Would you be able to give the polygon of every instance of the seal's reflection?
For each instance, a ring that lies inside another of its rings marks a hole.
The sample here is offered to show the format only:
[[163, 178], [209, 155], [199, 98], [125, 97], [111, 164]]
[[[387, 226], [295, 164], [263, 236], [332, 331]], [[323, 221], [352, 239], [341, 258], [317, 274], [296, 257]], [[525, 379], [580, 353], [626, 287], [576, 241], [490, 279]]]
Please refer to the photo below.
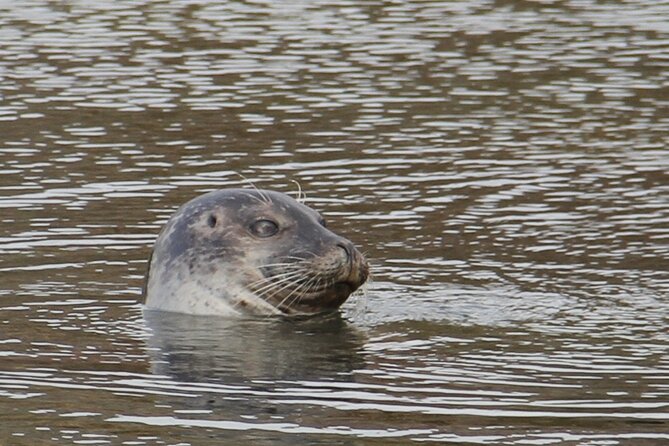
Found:
[[365, 336], [336, 314], [300, 320], [294, 319], [231, 319], [195, 316], [155, 311], [145, 311], [145, 319], [152, 332], [148, 345], [154, 374], [167, 375], [178, 381], [237, 383], [254, 379], [277, 380], [309, 380], [346, 379], [345, 375], [363, 366], [363, 358], [361, 352]]

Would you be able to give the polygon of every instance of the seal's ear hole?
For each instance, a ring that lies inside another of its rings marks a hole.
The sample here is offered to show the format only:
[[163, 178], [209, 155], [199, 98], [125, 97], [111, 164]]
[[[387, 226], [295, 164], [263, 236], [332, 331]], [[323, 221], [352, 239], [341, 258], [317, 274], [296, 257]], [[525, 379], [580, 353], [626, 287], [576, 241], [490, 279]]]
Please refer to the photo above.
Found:
[[209, 227], [213, 228], [216, 226], [217, 222], [217, 217], [214, 215], [212, 214], [208, 216], [207, 223]]
[[277, 234], [279, 231], [279, 227], [277, 223], [271, 220], [265, 219], [261, 219], [254, 222], [250, 227], [251, 232], [255, 235], [263, 238], [270, 237]]

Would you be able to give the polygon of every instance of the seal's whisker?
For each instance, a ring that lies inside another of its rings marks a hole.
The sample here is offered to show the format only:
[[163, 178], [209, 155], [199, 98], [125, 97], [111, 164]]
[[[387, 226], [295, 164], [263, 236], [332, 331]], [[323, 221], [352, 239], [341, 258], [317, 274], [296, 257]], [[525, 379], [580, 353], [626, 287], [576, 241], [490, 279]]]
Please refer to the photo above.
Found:
[[254, 291], [258, 294], [262, 294], [267, 291], [274, 292], [277, 288], [281, 287], [285, 284], [294, 284], [296, 278], [299, 278], [299, 273], [294, 275], [288, 276], [283, 277], [278, 280], [272, 280], [267, 283], [263, 284], [261, 287]]
[[312, 294], [323, 290], [327, 288], [324, 285], [323, 277], [319, 275], [320, 276], [315, 276], [310, 280], [309, 287], [305, 290], [304, 294]]
[[277, 268], [282, 267], [288, 267], [297, 266], [299, 267], [308, 265], [308, 264], [313, 259], [297, 256], [283, 256], [277, 260], [285, 260], [274, 263], [269, 263], [260, 265], [261, 268], [269, 267], [273, 267]]
[[[315, 277], [308, 274], [309, 270], [303, 270], [303, 277], [299, 280], [293, 282], [293, 285], [296, 285], [283, 299], [276, 307], [280, 309], [291, 296], [295, 295], [297, 300], [304, 293], [304, 289], [308, 287], [309, 284]], [[292, 305], [292, 301], [287, 307], [287, 310]], [[288, 287], [283, 287], [281, 291]]]
[[270, 290], [282, 284], [293, 280], [297, 275], [293, 276], [289, 276], [283, 277], [277, 280], [270, 280], [258, 281], [258, 283], [252, 284], [249, 285], [249, 288], [253, 290], [256, 295], [262, 295], [266, 290]]
[[[285, 273], [274, 275], [267, 278], [269, 283], [259, 290], [263, 292], [266, 288], [271, 290], [272, 287], [277, 287], [283, 284], [288, 281], [292, 281], [291, 284], [296, 283], [300, 283], [294, 279], [298, 279], [302, 276], [304, 276], [304, 269], [297, 269]], [[275, 280], [278, 276], [279, 280]]]
[[299, 302], [305, 295], [313, 293], [316, 288], [317, 284], [322, 280], [322, 276], [318, 275], [313, 275], [305, 282], [298, 288], [300, 293], [296, 293], [295, 297], [287, 304], [286, 308], [289, 309], [295, 304]]
[[317, 285], [321, 280], [320, 276], [314, 276], [306, 283], [304, 289], [299, 297], [295, 300], [289, 305], [299, 302], [299, 298], [303, 297], [304, 295], [311, 294], [315, 290]]
[[273, 291], [271, 295], [267, 296], [268, 300], [272, 298], [282, 291], [296, 284], [297, 283], [297, 286], [292, 289], [288, 294], [277, 306], [275, 307], [280, 309], [281, 307], [284, 303], [291, 295], [295, 293], [303, 286], [299, 284], [299, 282], [289, 282], [280, 288], [276, 290]]
[[[294, 294], [295, 294], [300, 287], [299, 286], [290, 291], [276, 306], [277, 308], [281, 309], [285, 302]], [[290, 305], [289, 304], [286, 308], [286, 310], [290, 309]]]
[[266, 265], [261, 265], [260, 270], [269, 272], [264, 276], [269, 278], [272, 277], [289, 272], [296, 271], [300, 269], [304, 269], [302, 265], [286, 264], [270, 264]]
[[249, 179], [242, 174], [238, 172], [234, 172], [239, 176], [248, 184], [254, 189], [263, 200], [265, 202], [271, 204], [272, 202], [269, 196], [256, 186], [254, 182]]
[[299, 269], [286, 269], [273, 274], [267, 276], [263, 276], [250, 284], [254, 284], [266, 281], [270, 281], [274, 279], [291, 273], [295, 273], [299, 272]]
[[299, 262], [291, 261], [293, 262], [285, 262], [273, 263], [263, 264], [260, 266], [261, 268], [270, 267], [274, 267], [276, 268], [281, 267], [302, 266]]
[[249, 284], [249, 287], [258, 288], [260, 285], [261, 289], [271, 284], [276, 284], [282, 282], [286, 280], [292, 280], [301, 276], [302, 272], [298, 270], [294, 270], [272, 275], [273, 276], [263, 277]]
[[276, 272], [272, 271], [272, 274], [264, 276], [264, 279], [268, 279], [272, 280], [272, 279], [280, 277], [284, 275], [293, 273], [304, 274], [309, 274], [308, 265], [303, 265], [292, 263], [288, 265], [281, 268], [273, 268]]
[[259, 286], [261, 287], [253, 291], [257, 294], [262, 294], [266, 290], [280, 285], [288, 281], [292, 281], [293, 280], [301, 275], [300, 271], [292, 271], [294, 272], [273, 276], [259, 280], [250, 285], [250, 287], [254, 287]]
[[[302, 256], [288, 255], [286, 256], [281, 257], [281, 259], [292, 260], [299, 262], [307, 261], [311, 259], [310, 258]], [[308, 252], [305, 254], [313, 254], [309, 252]]]
[[316, 281], [310, 284], [310, 286], [305, 290], [305, 294], [308, 293], [313, 293], [313, 292], [321, 290], [321, 284], [323, 283], [323, 279], [322, 277], [318, 277]]
[[261, 203], [264, 204], [266, 203], [266, 201], [259, 197], [250, 193], [245, 193], [245, 195], [255, 200], [256, 200]]
[[[266, 295], [262, 296], [263, 299], [268, 302], [272, 299], [274, 298], [274, 296], [282, 291], [287, 289], [293, 285], [292, 283], [287, 283], [281, 287], [277, 290], [272, 290], [272, 292]], [[285, 311], [281, 308], [282, 304], [288, 296], [289, 296], [295, 291], [295, 287], [288, 294], [286, 298], [285, 298], [278, 304], [271, 304], [281, 312]]]
[[292, 305], [299, 301], [300, 297], [305, 294], [302, 290], [304, 288], [308, 288], [309, 283], [313, 278], [306, 282], [307, 283], [300, 284], [287, 295], [277, 306], [277, 308], [281, 308], [288, 300], [293, 294], [295, 295], [286, 306], [286, 310], [290, 309]]
[[310, 272], [306, 265], [301, 265], [295, 262], [288, 264], [291, 267], [286, 270], [260, 279], [250, 284], [250, 288], [252, 288], [257, 295], [263, 296], [263, 298], [268, 299], [273, 297], [293, 284], [298, 286], [310, 278]]
[[305, 195], [303, 200], [303, 193], [302, 188], [299, 182], [299, 181], [293, 179], [289, 180], [294, 183], [297, 187], [298, 188], [297, 193], [296, 201], [303, 204], [306, 198], [306, 196]]
[[[298, 256], [290, 255], [279, 257], [282, 259], [290, 259], [295, 260], [299, 262], [309, 262], [318, 257], [319, 256], [315, 253], [311, 251], [300, 251], [300, 254], [304, 254], [302, 256]], [[307, 257], [303, 256], [306, 255]]]
[[[367, 260], [366, 262], [368, 267], [367, 270], [367, 277], [366, 281], [368, 282], [372, 282], [373, 280], [374, 275], [374, 271], [378, 270], [378, 264], [374, 262]], [[366, 252], [365, 255], [366, 257]]]

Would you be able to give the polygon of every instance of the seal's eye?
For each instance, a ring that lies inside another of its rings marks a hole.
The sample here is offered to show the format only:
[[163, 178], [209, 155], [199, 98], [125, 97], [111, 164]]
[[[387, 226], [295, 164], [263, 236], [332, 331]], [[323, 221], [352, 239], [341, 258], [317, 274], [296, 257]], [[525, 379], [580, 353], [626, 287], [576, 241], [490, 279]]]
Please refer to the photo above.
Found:
[[321, 226], [326, 228], [327, 227], [326, 222], [325, 220], [321, 218], [319, 221], [319, 223]]
[[278, 224], [271, 220], [265, 219], [261, 219], [256, 221], [252, 224], [250, 229], [256, 236], [265, 238], [273, 236], [278, 233], [279, 229]]

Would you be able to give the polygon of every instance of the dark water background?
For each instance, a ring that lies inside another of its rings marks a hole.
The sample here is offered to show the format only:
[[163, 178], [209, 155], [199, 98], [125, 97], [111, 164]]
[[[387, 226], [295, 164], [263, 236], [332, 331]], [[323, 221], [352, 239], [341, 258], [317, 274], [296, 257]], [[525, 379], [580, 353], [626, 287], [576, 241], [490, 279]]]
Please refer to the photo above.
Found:
[[[376, 1], [4, 1], [0, 1], [0, 444], [189, 445], [395, 445], [412, 443], [515, 445], [669, 445], [669, 3], [665, 1], [528, 0]], [[179, 317], [143, 318], [139, 302], [147, 256], [160, 226], [180, 203], [208, 190], [243, 184], [238, 172], [266, 188], [295, 192], [295, 179], [334, 228], [360, 245], [372, 260], [374, 279], [365, 298], [351, 299], [339, 317], [304, 322], [240, 321]]]

